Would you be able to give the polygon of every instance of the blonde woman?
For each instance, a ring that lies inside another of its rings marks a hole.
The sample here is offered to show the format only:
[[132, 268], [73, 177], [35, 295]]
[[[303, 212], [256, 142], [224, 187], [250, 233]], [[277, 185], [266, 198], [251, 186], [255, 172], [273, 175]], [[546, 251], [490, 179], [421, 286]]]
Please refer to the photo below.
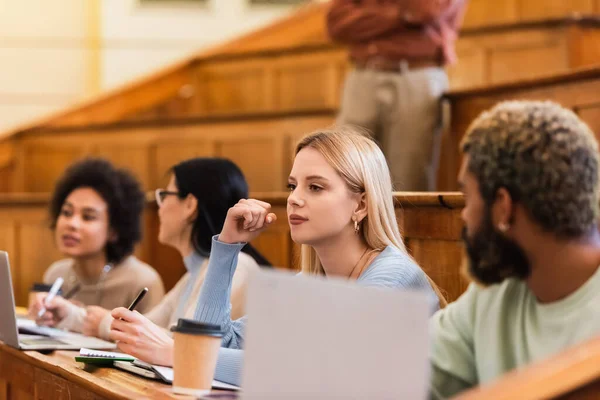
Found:
[[[443, 298], [436, 296], [437, 287], [406, 252], [397, 224], [394, 211], [391, 180], [386, 161], [380, 149], [371, 139], [352, 128], [316, 132], [304, 138], [297, 146], [295, 159], [288, 183], [290, 191], [287, 206], [287, 211], [292, 239], [302, 245], [301, 274], [344, 277], [367, 286], [420, 289], [430, 293], [435, 312]], [[253, 240], [277, 218], [270, 212], [270, 204], [257, 200], [249, 199], [240, 201], [229, 210], [221, 234], [213, 239], [207, 274], [201, 290], [195, 316], [198, 321], [221, 325], [226, 332], [216, 372], [217, 379], [237, 384], [242, 352], [234, 350], [242, 347], [245, 318], [231, 322], [229, 294], [239, 252], [245, 244]], [[115, 320], [111, 337], [119, 342], [121, 350], [130, 349], [128, 343], [136, 343], [138, 329], [130, 325], [137, 323], [137, 316], [123, 308], [112, 311]], [[172, 365], [172, 351], [154, 352], [146, 362]]]

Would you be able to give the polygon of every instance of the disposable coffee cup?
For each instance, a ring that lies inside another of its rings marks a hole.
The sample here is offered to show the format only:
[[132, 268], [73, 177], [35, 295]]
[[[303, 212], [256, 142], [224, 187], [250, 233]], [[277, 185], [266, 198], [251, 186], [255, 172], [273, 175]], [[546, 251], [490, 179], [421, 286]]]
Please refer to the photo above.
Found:
[[203, 395], [211, 390], [218, 356], [222, 341], [223, 333], [219, 325], [206, 324], [186, 319], [179, 319], [177, 324], [170, 329], [174, 334], [174, 370], [173, 391], [178, 394], [197, 396]]

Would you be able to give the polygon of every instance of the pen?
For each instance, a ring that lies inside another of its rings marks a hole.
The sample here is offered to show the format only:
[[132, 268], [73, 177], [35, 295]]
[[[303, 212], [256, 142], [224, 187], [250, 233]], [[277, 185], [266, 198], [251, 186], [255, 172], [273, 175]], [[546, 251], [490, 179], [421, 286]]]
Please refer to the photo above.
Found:
[[42, 316], [46, 311], [45, 305], [53, 299], [56, 295], [60, 289], [64, 281], [63, 277], [58, 277], [54, 283], [53, 284], [48, 294], [45, 298], [43, 302], [44, 306], [42, 307], [38, 313], [38, 318], [41, 318]]
[[138, 294], [137, 296], [128, 308], [129, 311], [133, 311], [139, 302], [141, 301], [148, 291], [148, 288], [144, 287]]

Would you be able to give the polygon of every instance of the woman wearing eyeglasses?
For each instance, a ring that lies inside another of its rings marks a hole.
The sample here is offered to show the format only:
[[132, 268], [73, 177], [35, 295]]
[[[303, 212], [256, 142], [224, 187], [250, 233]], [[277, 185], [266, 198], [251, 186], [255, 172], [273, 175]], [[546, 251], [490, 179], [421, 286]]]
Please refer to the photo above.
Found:
[[[248, 186], [240, 169], [232, 161], [216, 158], [196, 158], [179, 163], [172, 168], [170, 180], [166, 189], [157, 189], [155, 193], [160, 223], [158, 239], [160, 243], [173, 247], [180, 253], [183, 258], [187, 272], [157, 306], [146, 314], [137, 316], [145, 322], [140, 330], [139, 350], [154, 351], [160, 344], [160, 338], [170, 339], [167, 329], [181, 318], [192, 318], [200, 290], [206, 274], [213, 236], [221, 231], [229, 208], [248, 195]], [[258, 269], [258, 265], [269, 265], [268, 261], [263, 257], [250, 245], [246, 245], [242, 250], [233, 279], [230, 297], [232, 315], [236, 317], [244, 316], [245, 294], [248, 275], [251, 271]], [[112, 320], [109, 314], [100, 320], [87, 321], [88, 328], [85, 333], [108, 339]], [[149, 337], [159, 340], [159, 344], [144, 340]]]
[[[44, 306], [45, 293], [40, 292], [33, 296], [30, 306], [30, 315], [41, 324], [77, 331], [84, 330], [83, 320], [101, 314], [103, 310], [130, 304], [142, 288], [149, 287], [149, 293], [139, 305], [141, 311], [149, 311], [163, 298], [164, 292], [162, 281], [155, 270], [132, 255], [135, 244], [142, 238], [141, 219], [145, 201], [144, 194], [138, 182], [128, 171], [115, 168], [109, 161], [101, 159], [85, 159], [70, 166], [56, 185], [50, 204], [50, 219], [57, 248], [66, 258], [52, 264], [44, 274], [44, 283], [51, 286], [58, 277], [63, 279], [62, 293], [71, 300], [58, 296]], [[38, 314], [43, 307], [47, 310], [39, 319]]]

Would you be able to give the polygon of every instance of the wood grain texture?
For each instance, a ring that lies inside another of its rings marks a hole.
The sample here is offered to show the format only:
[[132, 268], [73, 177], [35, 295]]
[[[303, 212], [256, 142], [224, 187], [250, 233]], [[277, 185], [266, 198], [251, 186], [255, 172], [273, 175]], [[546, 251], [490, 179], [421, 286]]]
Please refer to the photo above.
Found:
[[442, 155], [438, 177], [438, 189], [443, 190], [457, 190], [456, 178], [461, 161], [458, 146], [470, 123], [483, 111], [504, 100], [549, 100], [557, 102], [579, 114], [590, 126], [600, 139], [600, 68], [593, 67], [572, 72], [544, 78], [525, 80], [515, 83], [494, 85], [489, 87], [472, 90], [459, 90], [448, 93], [445, 98], [450, 102], [451, 116], [451, 125], [449, 130], [445, 132], [442, 139], [445, 150]]
[[47, 355], [32, 351], [24, 352], [13, 349], [0, 342], [0, 374], [1, 378], [0, 389], [4, 389], [0, 394], [0, 398], [15, 399], [55, 400], [78, 399], [92, 400], [107, 399], [134, 399], [141, 398], [164, 399], [186, 399], [190, 397], [174, 395], [170, 386], [160, 382], [141, 378], [126, 372], [111, 368], [99, 368], [91, 367], [75, 362], [74, 357], [79, 352], [69, 351], [57, 351]]
[[[318, 107], [320, 103], [337, 104], [336, 94], [339, 89], [336, 76], [343, 75], [344, 68], [335, 67], [338, 60], [345, 60], [347, 51], [328, 40], [324, 20], [329, 4], [313, 4], [266, 27], [221, 45], [197, 54], [184, 61], [127, 85], [43, 119], [4, 133], [1, 137], [9, 137], [16, 133], [42, 127], [77, 126], [108, 123], [121, 120], [158, 119], [214, 113], [228, 113], [251, 110], [255, 112], [273, 109], [292, 109]], [[492, 2], [484, 0], [470, 0], [458, 44], [461, 61], [452, 71], [452, 87], [465, 87], [527, 76], [535, 76], [543, 62], [526, 51], [521, 54], [530, 56], [533, 63], [522, 63], [520, 68], [501, 70], [496, 78], [491, 74], [488, 57], [494, 53], [494, 45], [477, 46], [479, 39], [495, 42], [503, 34], [525, 36], [523, 25], [536, 25], [538, 30], [565, 31], [559, 20], [571, 19], [571, 23], [584, 25], [579, 16], [594, 16], [598, 11], [598, 0], [575, 0], [568, 2], [561, 0], [499, 0]], [[574, 58], [570, 68], [597, 62], [596, 52], [583, 53], [581, 58]], [[465, 52], [460, 50], [463, 41], [476, 43], [478, 50]], [[552, 58], [558, 50], [550, 47], [548, 56], [543, 47], [535, 50], [548, 59]], [[317, 58], [325, 52], [332, 59], [306, 63], [304, 59]], [[499, 60], [506, 58], [508, 50], [504, 49], [495, 57]], [[468, 70], [475, 73], [473, 81], [465, 79]], [[586, 48], [576, 43], [569, 43], [570, 48]], [[558, 67], [551, 63], [547, 65], [552, 71]], [[580, 39], [592, 46], [593, 40]], [[298, 85], [308, 81], [311, 85]]]

